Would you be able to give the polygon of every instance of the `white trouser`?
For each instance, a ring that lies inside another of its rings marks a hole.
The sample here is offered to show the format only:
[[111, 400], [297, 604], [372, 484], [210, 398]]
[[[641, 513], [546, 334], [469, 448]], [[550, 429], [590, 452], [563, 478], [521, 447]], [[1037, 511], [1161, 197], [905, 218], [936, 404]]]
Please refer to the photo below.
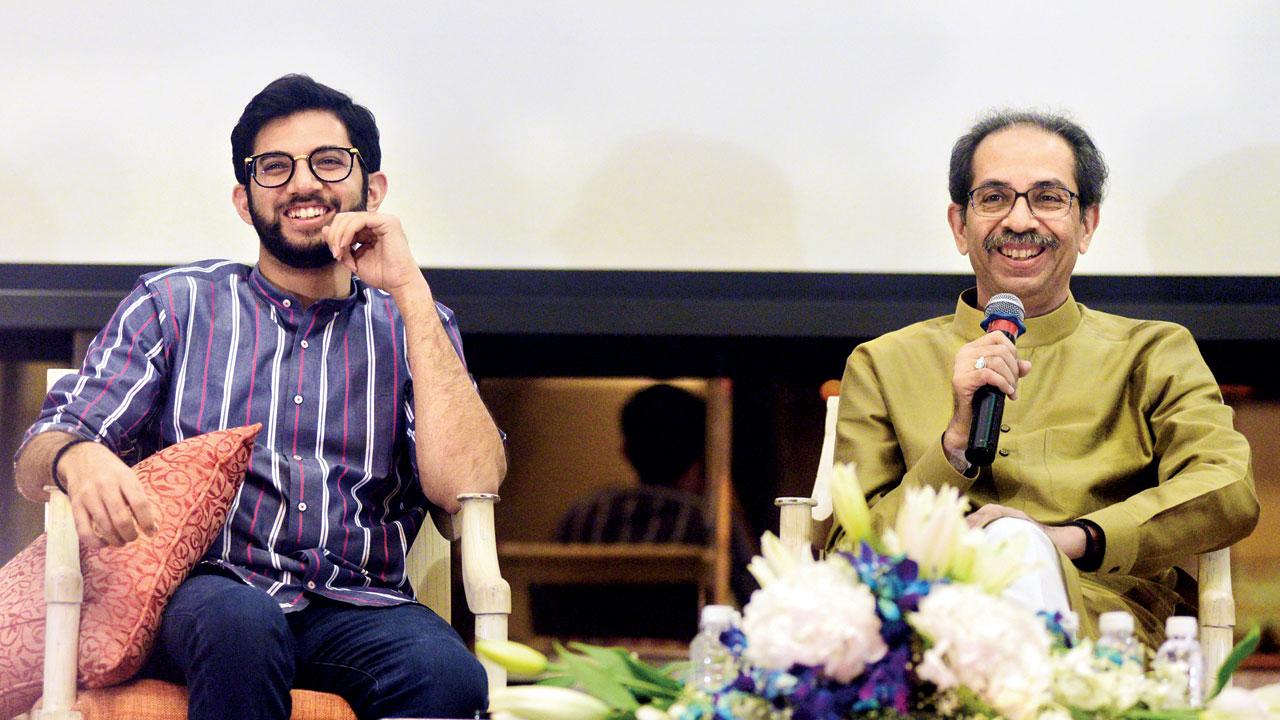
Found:
[[996, 542], [1017, 537], [1025, 538], [1021, 541], [1024, 549], [1024, 564], [1031, 570], [1014, 581], [1002, 594], [1005, 599], [1034, 611], [1061, 612], [1065, 618], [1071, 610], [1066, 593], [1058, 551], [1046, 534], [1035, 523], [1012, 517], [1001, 517], [985, 526], [984, 531], [989, 541]]

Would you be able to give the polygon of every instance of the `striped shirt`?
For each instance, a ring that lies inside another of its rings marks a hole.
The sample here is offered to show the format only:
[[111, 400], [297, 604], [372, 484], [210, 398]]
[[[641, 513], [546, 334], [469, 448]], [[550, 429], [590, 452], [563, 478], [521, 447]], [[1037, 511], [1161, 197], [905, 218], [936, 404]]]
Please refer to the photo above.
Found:
[[[81, 372], [59, 380], [26, 438], [55, 429], [102, 442], [131, 462], [199, 433], [262, 422], [249, 469], [224, 527], [203, 559], [272, 594], [285, 610], [306, 607], [308, 592], [359, 605], [397, 605], [416, 597], [404, 573], [406, 552], [423, 521], [428, 503], [417, 481], [413, 397], [403, 321], [390, 295], [353, 278], [349, 297], [316, 301], [309, 307], [267, 282], [257, 269], [229, 261], [206, 261], [144, 275], [91, 344]], [[461, 358], [461, 341], [451, 310], [437, 303], [441, 322]]]

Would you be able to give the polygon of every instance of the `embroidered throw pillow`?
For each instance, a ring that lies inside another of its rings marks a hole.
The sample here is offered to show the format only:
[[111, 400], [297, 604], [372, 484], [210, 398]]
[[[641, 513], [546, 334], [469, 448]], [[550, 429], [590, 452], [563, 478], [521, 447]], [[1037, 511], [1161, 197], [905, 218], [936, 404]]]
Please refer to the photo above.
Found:
[[[151, 498], [157, 502], [160, 513], [159, 531], [150, 537], [144, 536], [122, 548], [80, 549], [84, 592], [79, 641], [78, 682], [81, 687], [101, 687], [123, 682], [139, 670], [151, 648], [165, 603], [216, 538], [246, 471], [260, 425], [211, 432], [168, 447], [133, 467]], [[43, 534], [0, 570], [0, 719], [28, 710], [41, 693], [45, 626], [44, 575], [46, 538]]]

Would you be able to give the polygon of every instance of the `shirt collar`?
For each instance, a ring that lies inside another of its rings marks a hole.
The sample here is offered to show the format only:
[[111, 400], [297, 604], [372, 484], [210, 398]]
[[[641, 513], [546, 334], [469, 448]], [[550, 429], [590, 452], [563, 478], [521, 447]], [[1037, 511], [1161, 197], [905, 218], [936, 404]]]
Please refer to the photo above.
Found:
[[[256, 263], [251, 272], [249, 283], [257, 294], [279, 310], [283, 312], [301, 312], [303, 305], [297, 297], [280, 289], [264, 277]], [[353, 275], [350, 294], [343, 298], [323, 298], [315, 302], [314, 307], [318, 309], [329, 306], [337, 309], [355, 303], [362, 294], [363, 283]]]
[[[1073, 295], [1069, 292], [1066, 301], [1060, 306], [1046, 315], [1025, 319], [1026, 331], [1016, 342], [1021, 347], [1035, 347], [1052, 344], [1065, 338], [1074, 332], [1082, 320], [1082, 306], [1075, 302]], [[967, 341], [975, 340], [984, 334], [980, 324], [986, 315], [983, 310], [976, 308], [976, 288], [970, 288], [962, 293], [957, 302], [953, 323], [953, 330]]]

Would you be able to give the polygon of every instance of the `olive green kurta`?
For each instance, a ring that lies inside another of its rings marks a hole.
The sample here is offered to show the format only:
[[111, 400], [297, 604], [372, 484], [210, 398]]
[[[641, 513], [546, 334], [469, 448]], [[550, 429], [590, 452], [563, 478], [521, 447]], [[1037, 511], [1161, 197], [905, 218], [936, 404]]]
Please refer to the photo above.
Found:
[[1063, 557], [1064, 574], [1073, 608], [1080, 610], [1082, 632], [1096, 636], [1096, 614], [1109, 609], [1131, 610], [1146, 641], [1158, 638], [1177, 601], [1172, 565], [1194, 554], [1221, 548], [1247, 536], [1259, 515], [1246, 439], [1232, 428], [1232, 415], [1188, 330], [1172, 323], [1134, 320], [1087, 309], [1070, 297], [1058, 310], [1026, 321], [1027, 331], [1017, 342], [1019, 356], [1033, 363], [1029, 374], [1019, 381], [1018, 401], [1005, 401], [999, 457], [974, 480], [958, 472], [947, 462], [939, 439], [952, 414], [951, 378], [954, 358], [961, 346], [980, 337], [983, 313], [966, 302], [973, 290], [961, 296], [955, 314], [918, 323], [858, 346], [849, 357], [841, 387], [836, 461], [853, 463], [880, 529], [895, 515], [906, 487], [954, 485], [969, 496], [974, 508], [991, 502], [1017, 508], [1044, 524], [1060, 524], [1083, 517], [1098, 523], [1106, 535], [1106, 551], [1098, 573], [1080, 573]]

